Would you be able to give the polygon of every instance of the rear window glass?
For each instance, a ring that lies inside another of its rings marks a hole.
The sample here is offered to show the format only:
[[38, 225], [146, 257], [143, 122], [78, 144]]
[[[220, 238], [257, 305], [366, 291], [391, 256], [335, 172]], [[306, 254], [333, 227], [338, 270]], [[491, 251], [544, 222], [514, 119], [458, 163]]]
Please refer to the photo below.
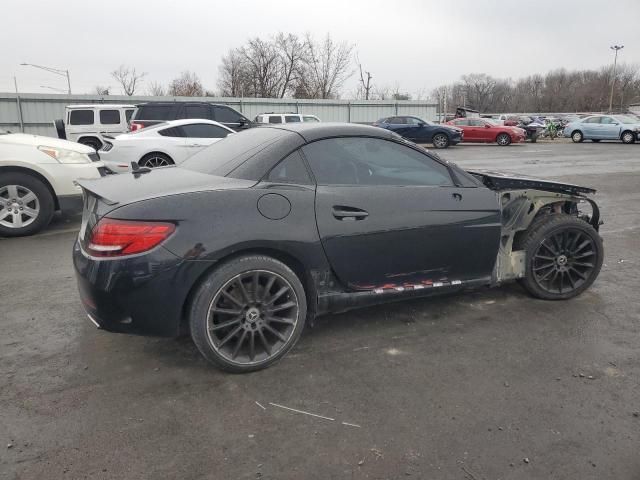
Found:
[[300, 122], [300, 117], [297, 115], [286, 115], [285, 118], [285, 122], [288, 123], [293, 123]]
[[100, 118], [100, 124], [120, 124], [120, 114], [119, 110], [100, 110], [99, 114]]
[[70, 118], [69, 123], [72, 125], [92, 125], [94, 122], [94, 110], [72, 110], [70, 113]]
[[271, 116], [269, 117], [269, 121], [268, 123], [274, 124], [278, 124], [282, 123], [282, 119], [281, 116]]
[[287, 135], [296, 135], [285, 130], [270, 128], [253, 128], [237, 134], [231, 135], [195, 154], [182, 163], [179, 167], [203, 173], [222, 176], [226, 176], [243, 163], [258, 153], [268, 153], [268, 147]]
[[176, 119], [178, 109], [179, 105], [153, 105], [148, 104], [139, 106], [136, 116], [136, 120], [172, 120]]

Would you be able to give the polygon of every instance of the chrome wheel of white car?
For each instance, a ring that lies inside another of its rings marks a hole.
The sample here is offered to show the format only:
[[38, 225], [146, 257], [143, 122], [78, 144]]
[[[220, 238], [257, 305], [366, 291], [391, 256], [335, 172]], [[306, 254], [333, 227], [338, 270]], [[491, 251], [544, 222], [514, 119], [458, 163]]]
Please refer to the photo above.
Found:
[[38, 231], [48, 224], [53, 214], [54, 208], [54, 200], [48, 188], [39, 180], [30, 175], [14, 172], [0, 175], [0, 236], [16, 236], [29, 235]]
[[20, 228], [25, 227], [33, 223], [38, 217], [40, 210], [40, 204], [36, 195], [29, 189], [20, 185], [6, 185], [0, 188], [0, 225], [10, 228]]
[[154, 168], [172, 165], [174, 164], [173, 160], [168, 156], [164, 154], [160, 153], [151, 153], [146, 155], [138, 162], [139, 166], [143, 167]]

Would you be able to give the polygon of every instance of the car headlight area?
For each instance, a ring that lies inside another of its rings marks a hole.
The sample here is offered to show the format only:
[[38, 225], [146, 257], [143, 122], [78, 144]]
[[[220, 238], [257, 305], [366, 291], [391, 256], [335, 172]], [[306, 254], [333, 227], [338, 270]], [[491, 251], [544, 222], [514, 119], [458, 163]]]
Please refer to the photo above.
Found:
[[45, 154], [63, 164], [78, 164], [91, 163], [91, 160], [87, 154], [71, 150], [41, 145], [36, 148]]

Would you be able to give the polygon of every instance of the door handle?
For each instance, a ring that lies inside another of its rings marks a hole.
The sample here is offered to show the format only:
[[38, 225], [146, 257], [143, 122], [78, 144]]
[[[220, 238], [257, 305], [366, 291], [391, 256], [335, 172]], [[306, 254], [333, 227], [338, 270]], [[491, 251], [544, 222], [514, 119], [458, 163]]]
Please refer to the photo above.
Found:
[[187, 144], [188, 147], [201, 147], [205, 146], [205, 145], [194, 143], [192, 144]]
[[366, 218], [369, 214], [364, 210], [358, 208], [346, 206], [333, 206], [333, 215], [336, 219], [340, 220], [351, 219], [358, 220], [362, 220]]
[[462, 201], [462, 195], [459, 193], [453, 193], [452, 196], [455, 200], [460, 201]]

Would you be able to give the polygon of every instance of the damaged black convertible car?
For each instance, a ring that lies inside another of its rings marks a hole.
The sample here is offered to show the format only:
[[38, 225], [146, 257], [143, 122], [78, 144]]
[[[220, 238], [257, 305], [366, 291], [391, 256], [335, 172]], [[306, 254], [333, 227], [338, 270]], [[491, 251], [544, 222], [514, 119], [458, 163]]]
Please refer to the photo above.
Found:
[[324, 123], [257, 128], [231, 136], [186, 160], [180, 167], [140, 168], [129, 174], [82, 182], [85, 204], [82, 226], [73, 254], [81, 298], [90, 319], [100, 328], [116, 332], [171, 336], [189, 331], [200, 352], [218, 367], [239, 373], [267, 367], [283, 357], [297, 341], [305, 324], [316, 316], [371, 304], [516, 280], [535, 297], [551, 300], [569, 299], [585, 291], [596, 279], [603, 261], [603, 244], [598, 232], [600, 212], [589, 196], [594, 190], [568, 184], [503, 174], [465, 171], [386, 130], [366, 126]]

